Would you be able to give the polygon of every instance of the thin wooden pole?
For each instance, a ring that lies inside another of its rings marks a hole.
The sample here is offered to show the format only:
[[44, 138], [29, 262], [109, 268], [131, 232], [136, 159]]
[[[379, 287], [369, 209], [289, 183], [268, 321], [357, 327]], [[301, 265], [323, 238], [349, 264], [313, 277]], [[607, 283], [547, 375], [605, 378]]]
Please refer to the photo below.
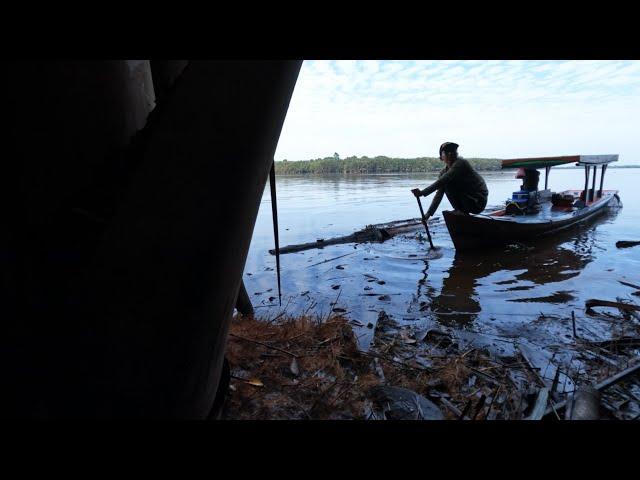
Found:
[[607, 166], [606, 164], [603, 164], [601, 170], [600, 188], [599, 191], [599, 197], [602, 197], [603, 187], [603, 181], [605, 173]]
[[588, 186], [589, 182], [589, 176], [590, 168], [589, 166], [585, 166], [585, 182], [584, 193], [584, 197], [585, 207], [587, 203], [589, 196]]
[[550, 171], [551, 166], [547, 166], [546, 168], [545, 166], [545, 191], [548, 187], [548, 179]]
[[273, 225], [274, 231], [275, 249], [277, 273], [277, 277], [279, 301], [279, 305], [281, 306], [281, 286], [280, 263], [280, 254], [278, 230], [277, 204], [276, 191], [275, 168], [275, 160], [272, 164], [269, 177], [270, 177], [270, 188], [272, 211]]

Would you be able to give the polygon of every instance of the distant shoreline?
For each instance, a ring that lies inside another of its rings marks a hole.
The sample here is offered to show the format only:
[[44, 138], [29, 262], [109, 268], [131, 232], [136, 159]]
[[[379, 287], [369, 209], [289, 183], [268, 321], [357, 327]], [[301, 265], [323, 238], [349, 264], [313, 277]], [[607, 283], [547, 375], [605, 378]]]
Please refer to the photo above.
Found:
[[[439, 158], [431, 157], [405, 158], [395, 158], [383, 156], [371, 157], [349, 157], [342, 160], [337, 153], [333, 157], [329, 157], [306, 160], [289, 161], [285, 160], [275, 162], [276, 174], [281, 175], [374, 175], [397, 174], [436, 173], [442, 171], [443, 163]], [[502, 159], [490, 158], [466, 158], [477, 172], [490, 172], [503, 171], [501, 165]], [[640, 168], [640, 165], [610, 165], [609, 168], [615, 169], [624, 168]], [[581, 169], [584, 167], [572, 166], [557, 166], [556, 169]]]
[[[406, 158], [394, 158], [382, 156], [372, 157], [350, 157], [341, 160], [337, 153], [332, 157], [320, 158], [308, 160], [291, 161], [285, 160], [275, 162], [276, 174], [285, 175], [296, 175], [303, 174], [307, 175], [346, 174], [387, 174], [420, 173], [440, 172], [444, 166], [440, 158], [430, 157]], [[465, 157], [477, 171], [501, 171], [501, 159], [471, 158]]]
[[[421, 174], [437, 174], [439, 171], [431, 170], [433, 171], [397, 172], [360, 173], [343, 173], [339, 172], [329, 173], [276, 173], [280, 177], [290, 177], [303, 176], [307, 177], [334, 176], [338, 177], [339, 176], [345, 177], [352, 176], [383, 176], [398, 175], [407, 176]], [[513, 174], [514, 170], [475, 170], [481, 174]], [[640, 169], [640, 165], [633, 165], [635, 166], [608, 167], [609, 170], [614, 169]], [[557, 170], [580, 170], [584, 167], [566, 167], [564, 168], [560, 168]]]
[[[275, 173], [279, 176], [363, 176], [361, 175], [373, 176], [406, 175], [406, 176], [418, 174], [437, 174], [440, 172], [432, 169], [431, 171], [395, 172], [384, 172], [368, 173], [364, 172], [362, 173], [358, 172], [346, 173], [339, 172], [327, 173]], [[479, 173], [514, 173], [514, 170], [483, 170], [475, 169]]]

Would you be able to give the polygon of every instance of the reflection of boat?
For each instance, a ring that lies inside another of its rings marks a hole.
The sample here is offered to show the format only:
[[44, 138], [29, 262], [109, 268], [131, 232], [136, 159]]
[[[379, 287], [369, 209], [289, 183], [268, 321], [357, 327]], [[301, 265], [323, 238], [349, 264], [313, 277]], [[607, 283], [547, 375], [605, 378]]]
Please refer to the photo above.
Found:
[[[578, 276], [593, 259], [593, 248], [596, 243], [596, 231], [591, 228], [586, 230], [565, 230], [554, 236], [541, 239], [533, 249], [519, 249], [457, 252], [443, 279], [440, 292], [433, 288], [422, 293], [421, 288], [426, 282], [427, 268], [424, 273], [425, 277], [418, 285], [417, 297], [419, 301], [424, 299], [423, 295], [429, 298], [429, 309], [438, 319], [446, 324], [464, 324], [475, 319], [485, 308], [492, 312], [503, 312], [514, 307], [505, 308], [505, 302], [534, 301], [538, 303], [564, 303], [568, 288], [564, 282]], [[610, 222], [612, 218], [608, 214], [594, 219], [594, 224]]]
[[[460, 212], [444, 211], [443, 216], [455, 246], [457, 250], [463, 250], [501, 245], [528, 240], [560, 231], [593, 218], [605, 211], [607, 206], [620, 204], [617, 190], [603, 190], [603, 178], [608, 164], [617, 160], [618, 155], [600, 155], [598, 156], [578, 156], [537, 158], [506, 160], [502, 161], [502, 168], [520, 168], [521, 174], [517, 177], [524, 179], [521, 190], [515, 193], [504, 209], [484, 214], [464, 214]], [[585, 167], [585, 185], [583, 190], [570, 190], [553, 195], [547, 188], [549, 171], [552, 166], [574, 162]], [[537, 184], [538, 173], [536, 169], [545, 167], [546, 173], [544, 190], [539, 191]], [[601, 165], [600, 186], [596, 191], [597, 165]], [[589, 188], [590, 171], [593, 170], [593, 185]]]
[[[535, 290], [536, 286], [562, 282], [578, 275], [591, 259], [590, 255], [580, 255], [571, 249], [556, 247], [528, 252], [508, 252], [496, 251], [494, 255], [488, 254], [479, 255], [457, 253], [448, 272], [448, 276], [444, 277], [440, 293], [431, 299], [431, 309], [436, 315], [458, 313], [462, 314], [461, 319], [468, 320], [471, 314], [473, 319], [481, 310], [477, 288], [483, 284], [488, 287], [490, 292], [496, 293], [495, 299], [500, 304], [514, 294]], [[549, 302], [553, 303], [554, 291], [545, 288], [549, 297]], [[491, 303], [492, 295], [485, 295], [485, 301]], [[498, 311], [505, 309], [497, 307]]]

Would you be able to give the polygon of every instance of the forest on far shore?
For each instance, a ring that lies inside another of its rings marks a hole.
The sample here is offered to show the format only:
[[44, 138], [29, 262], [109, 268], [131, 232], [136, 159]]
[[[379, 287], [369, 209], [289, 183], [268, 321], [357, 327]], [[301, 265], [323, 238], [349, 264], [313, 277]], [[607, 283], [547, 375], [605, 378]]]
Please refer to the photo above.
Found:
[[[369, 157], [365, 156], [359, 157], [354, 156], [341, 159], [337, 153], [331, 157], [294, 161], [284, 160], [275, 162], [275, 169], [277, 174], [285, 175], [306, 174], [363, 174], [437, 172], [443, 168], [443, 163], [439, 158], [433, 157], [405, 158], [392, 158], [384, 156]], [[501, 159], [467, 158], [474, 168], [479, 171], [500, 170]]]

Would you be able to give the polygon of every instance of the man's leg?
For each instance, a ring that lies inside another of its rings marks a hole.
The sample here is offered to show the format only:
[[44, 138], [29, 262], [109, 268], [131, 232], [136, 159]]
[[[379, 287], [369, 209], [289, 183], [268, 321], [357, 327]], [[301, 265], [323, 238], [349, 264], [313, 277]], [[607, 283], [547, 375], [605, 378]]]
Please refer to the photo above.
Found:
[[462, 194], [455, 192], [446, 192], [448, 199], [452, 206], [454, 210], [462, 213], [467, 214], [472, 210], [470, 203], [464, 194]]
[[450, 192], [445, 192], [448, 199], [452, 207], [455, 211], [459, 211], [460, 210], [459, 205], [460, 207], [459, 202], [457, 197], [458, 196]]

